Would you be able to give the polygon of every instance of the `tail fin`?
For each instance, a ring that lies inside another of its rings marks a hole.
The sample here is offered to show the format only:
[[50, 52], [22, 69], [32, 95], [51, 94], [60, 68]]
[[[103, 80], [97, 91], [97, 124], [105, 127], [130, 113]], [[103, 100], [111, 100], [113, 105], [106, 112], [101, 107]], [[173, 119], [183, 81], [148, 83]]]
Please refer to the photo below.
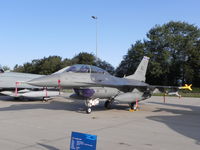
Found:
[[126, 77], [128, 79], [133, 79], [141, 81], [145, 81], [146, 77], [145, 78], [146, 74], [147, 68], [149, 60], [149, 57], [146, 56], [145, 55], [139, 65], [134, 74]]

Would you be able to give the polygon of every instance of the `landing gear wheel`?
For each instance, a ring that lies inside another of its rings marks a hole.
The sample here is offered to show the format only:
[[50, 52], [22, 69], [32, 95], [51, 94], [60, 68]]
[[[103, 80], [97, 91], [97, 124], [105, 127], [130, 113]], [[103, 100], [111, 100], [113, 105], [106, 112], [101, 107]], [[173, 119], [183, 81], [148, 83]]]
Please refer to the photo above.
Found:
[[93, 111], [92, 110], [89, 106], [86, 110], [86, 113], [89, 114]]
[[48, 98], [47, 97], [43, 97], [42, 100], [42, 102], [48, 102]]
[[137, 103], [134, 102], [130, 104], [130, 109], [132, 110], [136, 110], [138, 108], [135, 108], [135, 104]]
[[14, 100], [19, 100], [21, 98], [17, 97], [14, 97]]
[[110, 109], [111, 107], [111, 102], [108, 100], [107, 100], [104, 105], [104, 106], [106, 109]]

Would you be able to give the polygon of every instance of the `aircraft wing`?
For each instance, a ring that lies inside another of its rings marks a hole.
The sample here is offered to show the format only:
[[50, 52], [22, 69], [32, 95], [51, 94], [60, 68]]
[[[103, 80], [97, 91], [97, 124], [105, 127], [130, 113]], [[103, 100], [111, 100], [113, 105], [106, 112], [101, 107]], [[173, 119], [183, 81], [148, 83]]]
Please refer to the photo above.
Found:
[[[101, 81], [103, 82], [97, 82], [91, 83], [85, 82], [85, 86], [86, 85], [89, 87], [105, 87], [116, 88], [120, 90], [121, 91], [125, 92], [132, 91], [134, 88], [141, 89], [141, 90], [144, 89], [146, 90], [149, 86], [149, 85], [143, 82], [132, 83], [130, 82], [105, 82]], [[83, 83], [82, 81], [81, 83]]]
[[45, 90], [33, 91], [26, 89], [25, 90], [21, 90], [16, 93], [15, 91], [4, 91], [0, 92], [0, 93], [4, 95], [13, 97], [17, 98], [20, 97], [33, 98], [37, 98], [52, 97], [58, 96], [64, 93], [57, 91], [59, 90]]
[[124, 91], [130, 90], [134, 88], [142, 89], [146, 89], [148, 88], [153, 91], [154, 90], [157, 88], [160, 92], [166, 92], [169, 88], [172, 91], [177, 91], [181, 89], [189, 90], [192, 91], [191, 84], [190, 85], [186, 84], [185, 85], [180, 87], [176, 86], [166, 86], [154, 85], [150, 85], [143, 82], [137, 82], [137, 81], [133, 83], [129, 82], [102, 82], [88, 83], [84, 83], [87, 84], [89, 86], [93, 86], [100, 87], [98, 86], [107, 87], [118, 88], [119, 90]]

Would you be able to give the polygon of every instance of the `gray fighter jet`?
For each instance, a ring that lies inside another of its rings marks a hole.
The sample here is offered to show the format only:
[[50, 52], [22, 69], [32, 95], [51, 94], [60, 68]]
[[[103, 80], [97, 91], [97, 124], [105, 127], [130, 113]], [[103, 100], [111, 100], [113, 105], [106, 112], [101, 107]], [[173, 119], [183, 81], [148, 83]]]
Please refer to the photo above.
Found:
[[[60, 93], [58, 89], [52, 88], [47, 90], [46, 88], [35, 86], [34, 86], [24, 83], [35, 78], [42, 77], [45, 75], [40, 75], [27, 73], [9, 72], [4, 72], [4, 71], [0, 65], [0, 92], [1, 94], [13, 97], [16, 99], [25, 97], [28, 98], [43, 98], [44, 100], [48, 100], [49, 98], [54, 96], [58, 96]], [[54, 74], [63, 72], [69, 67], [66, 67], [55, 73]]]
[[[71, 97], [84, 100], [87, 107], [86, 112], [90, 114], [92, 110], [91, 107], [99, 104], [99, 99], [109, 99], [105, 103], [105, 108], [110, 108], [112, 103], [116, 100], [116, 101], [123, 102], [130, 104], [131, 110], [136, 109], [135, 107], [138, 101], [144, 100], [151, 97], [152, 90], [159, 86], [152, 86], [146, 83], [145, 82], [145, 77], [149, 59], [148, 57], [144, 56], [137, 69], [134, 74], [123, 78], [119, 78], [111, 75], [104, 70], [95, 66], [80, 64], [74, 65], [68, 68], [65, 72], [47, 76], [41, 77], [28, 81], [27, 83], [34, 86], [51, 87], [73, 88], [75, 94], [71, 95]], [[168, 88], [170, 87], [165, 87]]]

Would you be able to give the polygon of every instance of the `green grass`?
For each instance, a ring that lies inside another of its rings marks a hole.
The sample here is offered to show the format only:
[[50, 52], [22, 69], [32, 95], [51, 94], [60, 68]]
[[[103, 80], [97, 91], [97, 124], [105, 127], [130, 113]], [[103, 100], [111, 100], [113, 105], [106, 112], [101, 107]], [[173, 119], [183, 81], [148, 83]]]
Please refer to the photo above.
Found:
[[194, 88], [196, 87], [193, 88], [192, 86], [192, 91], [184, 90], [180, 90], [179, 92], [181, 96], [186, 97], [196, 97], [200, 98], [200, 88]]
[[74, 92], [73, 89], [63, 89], [63, 92], [68, 93], [73, 93]]
[[[179, 94], [183, 97], [193, 97], [200, 98], [200, 93], [187, 93], [179, 92]], [[161, 93], [156, 93], [158, 94], [153, 94], [153, 96], [162, 96], [165, 94]], [[176, 97], [177, 96], [171, 95], [165, 95], [168, 96]]]

